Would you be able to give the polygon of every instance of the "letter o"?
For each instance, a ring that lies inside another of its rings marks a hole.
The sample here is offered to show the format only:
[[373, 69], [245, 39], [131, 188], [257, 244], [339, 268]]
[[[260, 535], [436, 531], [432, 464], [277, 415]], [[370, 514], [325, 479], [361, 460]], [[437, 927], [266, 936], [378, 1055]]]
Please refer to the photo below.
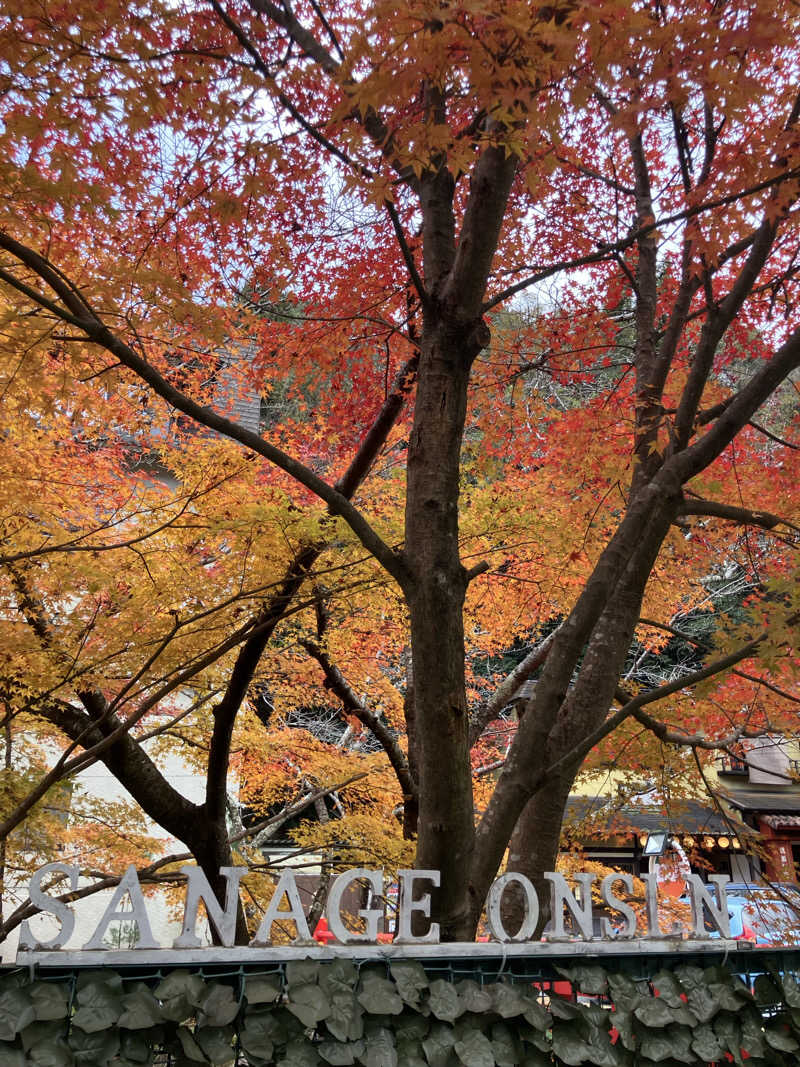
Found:
[[[521, 942], [530, 940], [536, 928], [539, 917], [539, 905], [537, 893], [531, 881], [524, 875], [514, 872], [508, 872], [497, 879], [492, 885], [487, 896], [486, 907], [488, 925], [493, 938], [501, 942]], [[506, 888], [510, 883], [516, 883], [521, 886], [525, 900], [525, 914], [517, 934], [511, 937], [504, 928], [501, 915], [502, 898]]]

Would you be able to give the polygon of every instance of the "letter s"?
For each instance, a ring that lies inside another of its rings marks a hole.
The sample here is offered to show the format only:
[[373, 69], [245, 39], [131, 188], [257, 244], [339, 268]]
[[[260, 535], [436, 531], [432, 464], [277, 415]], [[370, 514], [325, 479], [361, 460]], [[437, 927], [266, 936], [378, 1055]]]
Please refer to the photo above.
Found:
[[29, 895], [31, 903], [40, 911], [52, 914], [61, 922], [61, 929], [55, 936], [46, 941], [40, 941], [32, 934], [28, 921], [22, 922], [19, 945], [20, 950], [38, 951], [59, 949], [68, 941], [73, 932], [75, 924], [75, 916], [70, 906], [51, 897], [42, 890], [41, 884], [46, 875], [58, 873], [68, 875], [70, 892], [78, 887], [79, 870], [76, 866], [56, 862], [45, 865], [33, 873], [29, 885]]

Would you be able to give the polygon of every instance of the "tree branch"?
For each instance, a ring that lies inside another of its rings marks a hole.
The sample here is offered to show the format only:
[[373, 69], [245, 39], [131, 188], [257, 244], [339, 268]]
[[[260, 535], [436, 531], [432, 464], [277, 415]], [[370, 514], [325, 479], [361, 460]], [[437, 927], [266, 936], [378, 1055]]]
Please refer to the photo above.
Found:
[[632, 247], [642, 236], [667, 227], [676, 222], [684, 221], [719, 207], [723, 207], [800, 176], [800, 170], [795, 168], [758, 183], [746, 189], [691, 206], [642, 226], [615, 242], [603, 243], [596, 252], [532, 269], [532, 273], [527, 277], [497, 293], [483, 304], [484, 313], [507, 300], [515, 294], [563, 271], [597, 263]]
[[570, 750], [547, 767], [534, 783], [533, 792], [543, 787], [549, 775], [556, 773], [559, 769], [581, 760], [601, 741], [640, 709], [699, 683], [724, 671], [752, 655], [766, 636], [766, 630], [736, 651], [715, 661], [708, 666], [655, 689], [644, 691], [628, 701], [617, 711], [606, 719], [604, 723]]
[[503, 708], [507, 706], [517, 691], [544, 663], [561, 625], [556, 628], [526, 655], [497, 688], [491, 698], [474, 716], [470, 730], [470, 747], [474, 746], [489, 723], [499, 715]]
[[42, 256], [0, 232], [0, 248], [4, 248], [36, 273], [55, 290], [67, 306], [80, 307], [81, 316], [77, 323], [89, 339], [112, 354], [173, 408], [188, 416], [197, 423], [236, 441], [265, 458], [324, 501], [332, 513], [340, 515], [363, 545], [401, 586], [406, 578], [406, 570], [398, 555], [384, 542], [349, 500], [317, 475], [308, 467], [251, 431], [193, 400], [174, 386], [151, 364], [106, 326], [90, 307]]
[[[362, 772], [333, 785], [316, 790], [284, 808], [281, 813], [231, 836], [230, 843], [235, 844], [258, 835], [262, 844], [279, 830], [281, 826], [312, 806], [319, 800], [332, 793], [341, 791], [355, 782], [367, 777], [368, 772]], [[137, 870], [137, 879], [144, 884], [150, 882], [163, 883], [165, 876], [156, 877], [157, 873], [167, 866], [195, 859], [192, 853], [184, 852], [164, 856], [150, 864]], [[73, 903], [120, 884], [122, 875], [102, 875], [98, 881], [54, 898], [63, 903]], [[39, 912], [29, 900], [17, 908], [0, 927], [0, 942], [21, 923]], [[177, 872], [168, 876], [170, 881], [181, 882], [186, 877]]]
[[355, 716], [372, 734], [381, 745], [389, 760], [405, 798], [410, 800], [417, 796], [417, 785], [412, 779], [406, 758], [394, 734], [358, 697], [349, 685], [340, 671], [317, 642], [309, 638], [301, 638], [298, 643], [313, 657], [323, 670], [328, 688], [339, 698], [346, 710]]
[[714, 421], [708, 431], [684, 450], [670, 457], [662, 470], [673, 469], [683, 485], [702, 471], [721, 454], [757, 410], [791, 372], [800, 367], [800, 327], [793, 331], [773, 356], [729, 400], [725, 408]]
[[427, 307], [429, 300], [429, 295], [419, 274], [410, 248], [406, 239], [398, 213], [393, 203], [387, 199], [384, 203], [391, 220], [395, 235], [408, 270], [411, 280], [423, 306]]
[[750, 419], [749, 425], [760, 433], [776, 443], [787, 448], [800, 451], [800, 444], [794, 443], [776, 435], [760, 424]]
[[223, 697], [213, 709], [213, 724], [206, 775], [205, 808], [211, 820], [224, 817], [226, 788], [231, 742], [236, 718], [266, 646], [294, 597], [307, 577], [309, 569], [320, 553], [317, 545], [304, 549], [287, 570], [282, 586], [275, 592], [256, 618], [256, 632], [245, 641], [238, 653]]
[[699, 498], [689, 498], [684, 500], [679, 507], [678, 514], [715, 517], [728, 520], [745, 525], [756, 525], [771, 531], [776, 525], [783, 525], [800, 532], [800, 527], [791, 522], [772, 513], [750, 509]]

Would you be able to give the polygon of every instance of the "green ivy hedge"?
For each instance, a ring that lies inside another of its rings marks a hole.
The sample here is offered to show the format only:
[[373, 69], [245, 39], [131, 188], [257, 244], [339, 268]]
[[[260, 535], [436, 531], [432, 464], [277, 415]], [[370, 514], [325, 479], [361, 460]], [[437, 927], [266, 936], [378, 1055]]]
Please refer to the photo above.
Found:
[[489, 982], [435, 977], [414, 960], [361, 965], [343, 960], [290, 962], [278, 973], [208, 979], [184, 969], [150, 981], [130, 979], [108, 970], [81, 972], [75, 981], [33, 980], [22, 970], [0, 978], [0, 1067], [136, 1067], [167, 1062], [177, 1067], [239, 1063], [260, 1067], [308, 1067], [361, 1064], [365, 1067], [541, 1067], [590, 1064], [599, 1067], [644, 1067], [681, 1064], [796, 1065], [800, 1060], [800, 985], [790, 974], [761, 974], [751, 986], [724, 967], [681, 964], [643, 980], [596, 965], [556, 969], [581, 997], [548, 996], [540, 983], [503, 980]]

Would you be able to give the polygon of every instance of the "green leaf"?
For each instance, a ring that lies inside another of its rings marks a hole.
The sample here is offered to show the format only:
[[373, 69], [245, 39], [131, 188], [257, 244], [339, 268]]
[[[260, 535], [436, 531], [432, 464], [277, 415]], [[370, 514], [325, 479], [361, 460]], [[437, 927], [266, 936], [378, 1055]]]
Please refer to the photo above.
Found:
[[551, 1050], [551, 1032], [541, 1033], [533, 1028], [520, 1026], [519, 1022], [517, 1025], [521, 1035], [526, 1043], [526, 1048], [529, 1044], [535, 1049], [549, 1054]]
[[316, 984], [321, 970], [321, 966], [318, 962], [311, 960], [289, 961], [286, 966], [286, 983], [290, 988], [295, 985], [301, 985]]
[[762, 1005], [771, 1005], [780, 1003], [782, 999], [781, 994], [774, 982], [767, 974], [762, 974], [757, 976], [754, 985], [754, 993], [757, 1004]]
[[503, 1018], [509, 1018], [527, 1014], [531, 1002], [517, 988], [504, 982], [498, 982], [491, 988], [494, 1011]]
[[484, 1013], [491, 1011], [493, 1007], [492, 997], [488, 990], [473, 980], [466, 979], [456, 983], [454, 987], [465, 1010], [469, 1012]]
[[137, 983], [131, 992], [124, 994], [121, 999], [123, 1011], [119, 1018], [117, 1025], [125, 1029], [144, 1029], [159, 1024], [163, 1017], [160, 1005], [149, 988], [143, 983]]
[[196, 1013], [196, 1006], [190, 1002], [187, 996], [183, 995], [179, 995], [160, 1001], [160, 1009], [162, 1017], [169, 1022], [178, 1023], [182, 1023], [194, 1017]]
[[0, 1045], [0, 1067], [26, 1067], [26, 1062], [24, 1054], [21, 1050], [6, 1046]]
[[692, 1033], [692, 1049], [702, 1061], [714, 1062], [723, 1058], [724, 1050], [710, 1026], [701, 1023]]
[[[665, 1035], [670, 1045], [670, 1057], [675, 1061], [696, 1067], [696, 1058], [691, 1046], [693, 1030], [687, 1027], [677, 1026], [671, 1026]], [[642, 1035], [640, 1048], [644, 1054], [648, 1054], [644, 1051], [645, 1042], [656, 1036], [648, 1033]]]
[[393, 1034], [389, 1029], [381, 1027], [369, 1033], [364, 1043], [364, 1050], [359, 1058], [364, 1067], [398, 1067], [398, 1060], [397, 1051]]
[[356, 1056], [354, 1047], [350, 1042], [330, 1041], [320, 1043], [317, 1047], [317, 1051], [322, 1058], [328, 1063], [340, 1067], [348, 1067], [356, 1062]]
[[530, 1050], [526, 1052], [524, 1057], [520, 1064], [520, 1067], [552, 1067], [552, 1060], [550, 1055], [542, 1052]]
[[63, 1036], [64, 1024], [59, 1020], [31, 1023], [20, 1034], [23, 1047], [26, 1053], [38, 1044], [45, 1042], [51, 1042], [59, 1040]]
[[35, 1008], [28, 993], [18, 989], [11, 988], [0, 994], [0, 1040], [12, 1041], [17, 1033], [35, 1020]]
[[354, 994], [350, 993], [340, 993], [334, 995], [331, 1002], [330, 1012], [325, 1021], [325, 1025], [333, 1036], [341, 1041], [361, 1039], [363, 1032], [363, 1011]]
[[641, 1056], [648, 1058], [656, 1063], [673, 1059], [673, 1045], [671, 1039], [666, 1035], [647, 1033], [641, 1038], [639, 1049]]
[[396, 1037], [398, 1058], [401, 1067], [427, 1067], [427, 1062], [424, 1057], [421, 1043], [418, 1041], [403, 1039]]
[[782, 977], [782, 983], [785, 999], [788, 1006], [792, 1008], [800, 1008], [800, 985], [791, 974], [786, 973]]
[[443, 979], [438, 979], [431, 982], [427, 1002], [433, 1015], [439, 1020], [453, 1022], [462, 1014], [465, 1009], [459, 998], [458, 994], [452, 983]]
[[592, 1056], [591, 1063], [596, 1067], [621, 1067], [628, 1062], [627, 1057], [622, 1045], [612, 1043], [611, 1036], [608, 1030], [596, 1027], [592, 1027], [588, 1042], [592, 1050]]
[[698, 1020], [702, 1023], [707, 1023], [714, 1017], [721, 1007], [719, 1000], [707, 989], [703, 987], [698, 987], [691, 990], [688, 995], [688, 1003]]
[[741, 1044], [741, 1033], [739, 1024], [736, 1017], [726, 1013], [718, 1014], [713, 1023], [714, 1032], [727, 1050], [737, 1055]]
[[428, 978], [422, 966], [418, 961], [410, 960], [395, 960], [390, 963], [390, 972], [400, 995], [407, 1004], [415, 1007], [419, 1005], [421, 993], [427, 989], [429, 984]]
[[619, 1040], [625, 1048], [632, 1051], [636, 1046], [636, 1041], [633, 1022], [633, 1012], [628, 1010], [620, 1010], [612, 1012], [610, 1019], [610, 1023], [619, 1031]]
[[298, 1038], [289, 1043], [283, 1057], [277, 1063], [277, 1067], [318, 1067], [320, 1060], [314, 1048], [303, 1038]]
[[668, 1005], [659, 998], [651, 997], [643, 1000], [634, 1010], [635, 1017], [648, 1027], [657, 1028], [663, 1028], [673, 1022], [673, 1014]]
[[245, 1025], [240, 1032], [240, 1043], [248, 1054], [266, 1060], [271, 1059], [273, 1055], [274, 1045], [284, 1039], [284, 1032], [277, 1018], [271, 1013], [256, 1013], [248, 1012], [245, 1018]]
[[405, 1011], [395, 1022], [393, 1028], [397, 1040], [418, 1041], [428, 1033], [429, 1025], [427, 1018], [411, 1011]]
[[123, 992], [123, 983], [121, 975], [116, 971], [105, 969], [93, 969], [79, 972], [76, 984], [76, 988], [79, 994], [87, 986], [99, 984], [106, 986], [113, 992], [120, 994]]
[[358, 982], [358, 969], [353, 961], [341, 959], [321, 967], [319, 971], [319, 984], [329, 996], [339, 993], [349, 994], [353, 992]]
[[247, 976], [245, 987], [245, 994], [248, 1004], [252, 1005], [277, 1002], [282, 993], [282, 985], [279, 977], [251, 977]]
[[28, 988], [36, 1015], [36, 1021], [43, 1021], [58, 1020], [66, 1018], [69, 1007], [69, 986], [48, 982], [35, 982]]
[[120, 1035], [120, 1055], [130, 1062], [141, 1064], [149, 1064], [152, 1060], [152, 1052], [153, 1046], [159, 1043], [157, 1031], [149, 1034], [127, 1032]]
[[207, 1063], [208, 1061], [202, 1049], [195, 1039], [194, 1035], [185, 1026], [179, 1026], [176, 1031], [184, 1056], [189, 1060], [193, 1062]]
[[722, 1009], [735, 1012], [739, 1011], [742, 1006], [742, 1000], [737, 994], [733, 987], [729, 975], [727, 981], [719, 981], [709, 982], [707, 988], [709, 993], [717, 999]]
[[233, 1030], [229, 1027], [213, 1027], [199, 1027], [195, 1033], [195, 1038], [211, 1064], [220, 1065], [232, 1062], [234, 1058], [234, 1051], [232, 1046]]
[[432, 1023], [428, 1036], [422, 1042], [426, 1058], [430, 1067], [445, 1067], [448, 1061], [455, 1042], [453, 1031], [450, 1027], [442, 1023]]
[[544, 1031], [550, 1028], [552, 1024], [552, 1017], [539, 1001], [538, 997], [533, 990], [522, 995], [525, 1003], [525, 1009], [523, 1015], [527, 1022], [540, 1031]]
[[454, 1049], [464, 1067], [495, 1067], [495, 1059], [491, 1042], [483, 1034], [476, 1030], [472, 1030], [463, 1037], [455, 1042]]
[[491, 1029], [491, 1044], [495, 1060], [499, 1067], [515, 1067], [519, 1061], [521, 1052], [518, 1041], [516, 1041], [510, 1028], [505, 1023], [495, 1023]]
[[579, 987], [582, 992], [588, 995], [601, 995], [607, 992], [608, 985], [606, 972], [602, 967], [594, 965], [579, 965], [571, 967], [556, 966], [555, 970], [571, 982]]
[[156, 986], [154, 993], [162, 1005], [162, 1015], [168, 1020], [174, 1022], [182, 1022], [195, 1014], [196, 1009], [205, 993], [205, 982], [197, 975], [184, 971], [177, 971], [171, 973]]
[[553, 995], [550, 1001], [549, 1008], [551, 1013], [554, 1018], [565, 1020], [573, 1020], [579, 1017], [581, 1014], [580, 1008], [575, 1004], [558, 995]]
[[404, 1004], [393, 982], [374, 973], [367, 972], [362, 975], [359, 991], [357, 995], [358, 1001], [366, 1011], [372, 1014], [386, 1014], [397, 1015], [403, 1011]]
[[78, 1027], [87, 1033], [95, 1033], [116, 1025], [122, 1011], [122, 1002], [118, 991], [108, 981], [99, 982], [95, 981], [87, 984], [78, 990], [77, 997], [78, 1008], [72, 1018], [73, 1027]]
[[696, 988], [704, 986], [708, 980], [705, 973], [701, 968], [688, 964], [676, 966], [673, 971], [686, 991]]
[[75, 1060], [71, 1051], [63, 1039], [41, 1044], [32, 1049], [27, 1058], [28, 1064], [34, 1067], [74, 1067]]
[[575, 1025], [570, 1023], [554, 1026], [552, 1037], [552, 1044], [553, 1050], [557, 1057], [571, 1067], [577, 1067], [585, 1062], [591, 1062], [591, 1048], [583, 1038]]
[[116, 1028], [108, 1029], [101, 1032], [82, 1032], [73, 1028], [70, 1034], [68, 1043], [73, 1052], [77, 1064], [86, 1064], [90, 1067], [104, 1067], [119, 1050], [119, 1034]]
[[651, 983], [659, 998], [671, 1007], [679, 1007], [685, 1003], [683, 998], [687, 995], [673, 973], [662, 970], [651, 979]]
[[756, 1012], [745, 1012], [740, 1016], [742, 1039], [742, 1046], [751, 1057], [762, 1057], [765, 1051], [763, 1025], [760, 1015]]
[[330, 1013], [331, 1005], [324, 991], [315, 985], [296, 985], [290, 988], [289, 999], [285, 1007], [307, 1027], [314, 1027], [319, 1022], [325, 1019]]
[[239, 1006], [234, 990], [231, 986], [221, 983], [212, 983], [198, 1006], [200, 1010], [198, 1021], [201, 1026], [206, 1025], [214, 1027], [226, 1026], [236, 1018], [239, 1010]]
[[617, 1008], [625, 1010], [632, 1010], [640, 1001], [642, 994], [634, 981], [624, 974], [608, 973], [607, 978], [611, 998]]
[[776, 1028], [776, 1027], [765, 1028], [764, 1035], [770, 1047], [779, 1051], [788, 1052], [795, 1052], [800, 1048], [800, 1044], [789, 1032], [787, 1027]]

